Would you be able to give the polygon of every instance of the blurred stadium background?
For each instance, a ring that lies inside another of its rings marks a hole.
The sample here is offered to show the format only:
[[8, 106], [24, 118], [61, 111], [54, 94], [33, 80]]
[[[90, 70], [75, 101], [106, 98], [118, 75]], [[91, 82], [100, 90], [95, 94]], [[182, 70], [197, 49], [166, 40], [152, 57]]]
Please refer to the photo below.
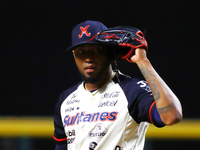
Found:
[[[53, 127], [53, 118], [49, 117], [0, 117], [0, 133], [1, 145], [0, 149], [5, 150], [32, 150], [49, 149], [53, 149], [54, 145], [52, 137], [54, 128]], [[178, 124], [173, 126], [169, 126], [162, 128], [157, 128], [152, 125], [150, 125], [146, 135], [147, 141], [146, 139], [145, 150], [158, 150], [179, 149], [181, 146], [185, 149], [198, 149], [199, 142], [200, 138], [200, 130], [199, 126], [200, 124], [200, 120], [184, 120]]]
[[[163, 128], [156, 128], [150, 125], [147, 135], [145, 150], [169, 150], [186, 149], [199, 150], [200, 144], [200, 98], [199, 63], [200, 54], [199, 47], [199, 39], [200, 30], [198, 21], [200, 17], [198, 1], [190, 1], [186, 0], [178, 1], [166, 1], [162, 0], [156, 1], [135, 1], [129, 0], [125, 1], [89, 0], [85, 1], [77, 0], [73, 1], [61, 0], [54, 1], [40, 0], [25, 0], [27, 1], [4, 0], [0, 1], [0, 9], [2, 12], [0, 16], [1, 41], [0, 48], [1, 52], [0, 59], [1, 74], [0, 83], [1, 87], [0, 94], [0, 150], [39, 150], [43, 149], [48, 150], [54, 149], [53, 132], [53, 116], [55, 103], [60, 93], [67, 88], [80, 81], [80, 77], [75, 65], [71, 54], [64, 51], [71, 45], [71, 30], [74, 25], [86, 20], [97, 20], [103, 22], [106, 26], [111, 27], [120, 25], [135, 26], [143, 31], [146, 30], [146, 36], [149, 46], [148, 56], [154, 67], [179, 98], [182, 104], [184, 117], [183, 121], [176, 125]], [[135, 65], [124, 62], [119, 62], [118, 67], [120, 71], [131, 76], [143, 78]]]

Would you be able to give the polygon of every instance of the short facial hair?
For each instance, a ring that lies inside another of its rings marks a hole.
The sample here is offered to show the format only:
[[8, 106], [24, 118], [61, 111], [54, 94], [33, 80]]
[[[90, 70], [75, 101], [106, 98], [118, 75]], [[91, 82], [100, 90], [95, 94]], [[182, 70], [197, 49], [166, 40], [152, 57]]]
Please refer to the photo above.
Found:
[[100, 79], [104, 73], [100, 73], [99, 75], [92, 77], [86, 77], [85, 75], [81, 74], [81, 76], [82, 80], [86, 83], [95, 83], [100, 80]]
[[102, 71], [97, 75], [93, 77], [87, 77], [83, 74], [81, 74], [82, 80], [86, 83], [95, 83], [100, 80], [102, 76], [106, 73], [106, 71], [110, 64], [105, 65], [105, 68], [103, 70], [105, 71]]

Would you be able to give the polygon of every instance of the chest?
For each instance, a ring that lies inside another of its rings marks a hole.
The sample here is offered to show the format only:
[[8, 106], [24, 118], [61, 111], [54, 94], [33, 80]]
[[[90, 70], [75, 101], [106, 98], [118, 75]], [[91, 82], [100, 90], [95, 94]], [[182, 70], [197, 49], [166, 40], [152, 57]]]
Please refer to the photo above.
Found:
[[61, 106], [61, 115], [64, 127], [73, 128], [81, 127], [82, 126], [86, 124], [88, 125], [90, 124], [99, 123], [103, 122], [104, 124], [108, 124], [113, 122], [117, 120], [120, 115], [124, 115], [128, 112], [127, 107], [127, 100], [122, 89], [118, 86], [114, 85], [109, 88], [100, 90], [101, 91], [96, 91], [93, 93], [91, 93], [82, 88], [79, 88], [67, 97], [64, 101]]

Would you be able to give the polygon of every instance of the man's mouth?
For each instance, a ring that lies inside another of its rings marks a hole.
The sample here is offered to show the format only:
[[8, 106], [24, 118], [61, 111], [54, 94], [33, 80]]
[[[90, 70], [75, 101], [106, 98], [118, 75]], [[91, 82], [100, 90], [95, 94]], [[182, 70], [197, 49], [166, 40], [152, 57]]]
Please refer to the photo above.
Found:
[[87, 66], [83, 69], [88, 73], [93, 72], [96, 70], [96, 67], [92, 66]]

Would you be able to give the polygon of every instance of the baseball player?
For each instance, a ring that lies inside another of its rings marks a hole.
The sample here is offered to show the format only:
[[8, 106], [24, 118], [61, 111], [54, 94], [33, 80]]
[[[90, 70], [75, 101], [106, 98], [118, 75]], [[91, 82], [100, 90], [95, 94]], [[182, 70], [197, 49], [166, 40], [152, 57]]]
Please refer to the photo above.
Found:
[[[130, 27], [120, 27], [108, 28], [100, 22], [88, 20], [77, 25], [73, 28], [72, 35], [72, 46], [67, 50], [72, 52], [78, 69], [82, 77], [83, 81], [64, 91], [60, 96], [55, 109], [54, 124], [55, 128], [53, 137], [56, 143], [56, 150], [114, 150], [118, 149], [123, 150], [142, 150], [144, 146], [145, 136], [149, 123], [153, 124], [157, 127], [163, 127], [166, 125], [172, 125], [178, 123], [182, 118], [182, 108], [178, 99], [157, 73], [154, 69], [146, 55], [148, 47], [146, 41], [142, 32], [138, 29]], [[116, 60], [124, 59], [131, 63], [135, 63], [138, 67], [146, 80], [140, 80], [126, 75], [117, 70], [113, 70], [111, 63]]]

